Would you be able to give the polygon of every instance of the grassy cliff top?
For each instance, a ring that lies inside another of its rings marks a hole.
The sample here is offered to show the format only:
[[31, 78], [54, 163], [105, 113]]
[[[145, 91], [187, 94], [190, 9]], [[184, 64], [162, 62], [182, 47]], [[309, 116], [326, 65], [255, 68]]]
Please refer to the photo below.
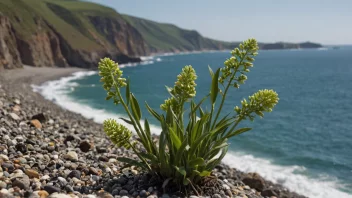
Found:
[[205, 38], [195, 30], [188, 30], [180, 28], [172, 24], [164, 23], [160, 23], [149, 20], [131, 16], [127, 15], [122, 15], [125, 20], [126, 20], [141, 33], [147, 44], [153, 49], [158, 49], [164, 51], [183, 50], [187, 50], [191, 51], [193, 50], [210, 49], [231, 48], [239, 43], [233, 43], [217, 41], [212, 39]]
[[[105, 40], [96, 30], [89, 20], [89, 16], [97, 16], [123, 20], [117, 12], [110, 8], [98, 4], [87, 2], [72, 0], [2, 0], [0, 3], [0, 12], [10, 17], [10, 19], [16, 31], [23, 39], [27, 39], [34, 34], [38, 32], [45, 31], [50, 26], [63, 36], [63, 37], [74, 49], [96, 49], [102, 47], [95, 41], [98, 39]], [[40, 22], [40, 19], [44, 19], [46, 22]], [[42, 23], [39, 29], [38, 27], [38, 23]]]

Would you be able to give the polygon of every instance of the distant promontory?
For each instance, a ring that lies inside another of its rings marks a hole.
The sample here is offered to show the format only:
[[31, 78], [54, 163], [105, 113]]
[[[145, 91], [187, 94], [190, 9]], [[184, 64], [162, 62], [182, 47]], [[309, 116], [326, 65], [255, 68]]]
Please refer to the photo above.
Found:
[[321, 44], [309, 42], [297, 43], [296, 43], [278, 42], [276, 43], [262, 43], [260, 44], [260, 48], [263, 50], [273, 50], [290, 49], [306, 49], [315, 48], [319, 48], [323, 47]]

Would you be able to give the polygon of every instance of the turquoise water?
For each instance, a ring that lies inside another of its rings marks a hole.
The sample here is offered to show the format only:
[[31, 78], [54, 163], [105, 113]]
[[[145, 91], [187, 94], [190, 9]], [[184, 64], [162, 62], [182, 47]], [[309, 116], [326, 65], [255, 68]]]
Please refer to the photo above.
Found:
[[[326, 49], [315, 50], [279, 51], [261, 51], [257, 57], [254, 66], [248, 76], [248, 81], [237, 90], [233, 89], [224, 108], [224, 114], [232, 111], [233, 107], [240, 104], [240, 100], [263, 88], [274, 89], [279, 95], [280, 101], [272, 113], [267, 113], [263, 119], [258, 119], [254, 122], [246, 122], [242, 126], [251, 126], [253, 130], [230, 140], [230, 154], [227, 163], [242, 170], [257, 171], [270, 179], [283, 184], [292, 189], [313, 197], [321, 197], [335, 195], [342, 197], [352, 194], [352, 74], [352, 47], [344, 47], [338, 50]], [[149, 64], [123, 68], [124, 75], [129, 77], [131, 81], [131, 89], [141, 103], [147, 101], [152, 108], [159, 109], [160, 104], [169, 96], [163, 85], [173, 86], [176, 76], [184, 65], [192, 65], [198, 74], [197, 87], [197, 101], [209, 92], [210, 79], [207, 66], [209, 65], [214, 69], [222, 67], [225, 59], [229, 57], [229, 52], [206, 53], [163, 56], [159, 59]], [[99, 113], [111, 115], [115, 114], [124, 115], [121, 107], [117, 108], [110, 102], [105, 102], [105, 92], [100, 85], [97, 74], [70, 81], [70, 86], [66, 86], [66, 96], [93, 109], [104, 109]], [[143, 115], [156, 125], [157, 123], [145, 110]], [[243, 164], [246, 159], [254, 163]], [[329, 193], [333, 189], [335, 194]], [[326, 194], [319, 194], [320, 190]], [[251, 170], [246, 166], [252, 166]], [[276, 174], [280, 176], [271, 176]]]

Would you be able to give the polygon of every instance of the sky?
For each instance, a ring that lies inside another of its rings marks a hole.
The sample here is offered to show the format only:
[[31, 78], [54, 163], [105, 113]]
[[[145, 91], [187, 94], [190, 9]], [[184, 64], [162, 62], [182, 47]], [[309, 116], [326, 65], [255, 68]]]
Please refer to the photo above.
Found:
[[157, 0], [88, 0], [90, 1], [109, 6], [121, 13], [139, 17], [159, 22], [170, 23], [174, 24], [182, 28], [196, 30], [205, 37], [226, 41], [241, 41], [252, 37], [261, 42], [276, 42], [280, 41], [293, 42], [303, 42], [307, 41], [316, 42], [324, 44], [352, 44], [352, 0], [244, 0], [240, 1], [236, 0]]

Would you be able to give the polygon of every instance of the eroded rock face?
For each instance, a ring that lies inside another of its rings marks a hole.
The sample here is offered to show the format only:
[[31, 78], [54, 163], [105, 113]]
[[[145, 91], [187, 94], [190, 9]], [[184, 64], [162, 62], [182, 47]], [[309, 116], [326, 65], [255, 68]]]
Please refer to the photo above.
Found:
[[43, 67], [46, 66], [52, 66], [65, 67], [69, 66], [66, 60], [61, 52], [59, 40], [57, 36], [50, 30], [34, 34], [26, 41], [19, 39], [17, 43], [21, 56], [22, 62], [27, 65]]
[[141, 34], [137, 30], [124, 20], [120, 19], [114, 19], [106, 17], [98, 16], [89, 16], [90, 21], [94, 26], [98, 32], [102, 35], [112, 44], [114, 48], [116, 48], [118, 54], [123, 54], [131, 56], [142, 56], [148, 54], [148, 50]]
[[8, 18], [0, 13], [0, 69], [4, 68], [7, 69], [22, 67], [22, 65], [19, 52], [18, 53], [16, 39], [14, 30]]

